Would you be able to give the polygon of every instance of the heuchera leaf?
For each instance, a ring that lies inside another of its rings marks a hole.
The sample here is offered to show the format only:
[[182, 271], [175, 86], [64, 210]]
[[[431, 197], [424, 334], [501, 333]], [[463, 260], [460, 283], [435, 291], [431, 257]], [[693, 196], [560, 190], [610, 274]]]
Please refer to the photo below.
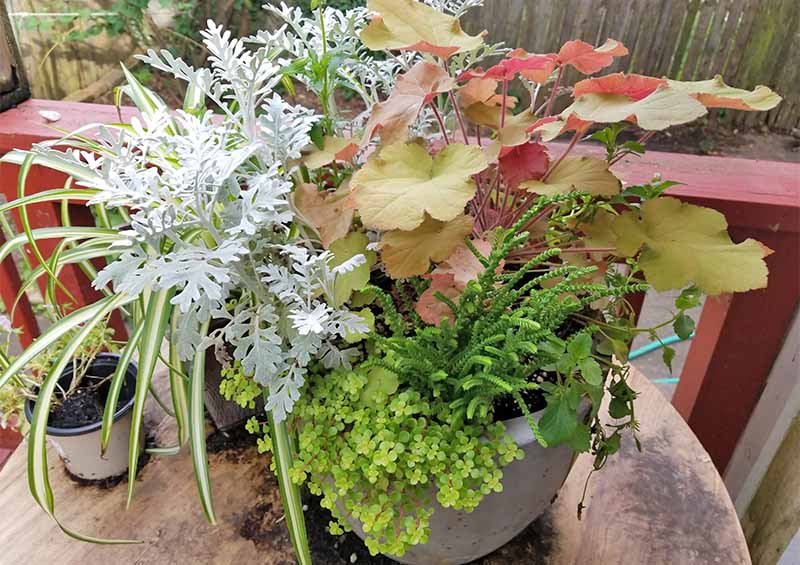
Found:
[[601, 47], [595, 47], [585, 42], [578, 40], [567, 41], [558, 52], [558, 63], [563, 66], [570, 65], [583, 74], [593, 74], [612, 64], [615, 57], [628, 55], [628, 50], [619, 42], [613, 39], [608, 39]]
[[348, 272], [337, 275], [335, 282], [335, 293], [334, 306], [339, 307], [348, 300], [353, 292], [362, 290], [369, 282], [371, 269], [377, 261], [377, 254], [373, 251], [367, 250], [369, 239], [365, 233], [354, 232], [334, 242], [329, 248], [334, 257], [330, 264], [331, 268], [337, 266], [361, 253], [366, 258], [366, 262]]
[[542, 55], [531, 55], [518, 50], [509, 54], [507, 57], [485, 71], [478, 69], [466, 71], [459, 76], [459, 82], [475, 78], [488, 78], [503, 81], [513, 80], [518, 73], [527, 73], [527, 76], [544, 76], [549, 77], [557, 65], [557, 58], [554, 54]]
[[503, 147], [500, 152], [498, 161], [501, 174], [506, 184], [515, 190], [523, 182], [541, 179], [548, 170], [550, 163], [550, 158], [546, 148], [543, 144], [535, 141], [530, 141], [520, 145], [509, 147]]
[[[497, 93], [499, 83], [497, 80], [489, 78], [472, 78], [458, 90], [457, 96], [461, 107], [466, 108], [474, 104], [481, 103], [492, 107], [501, 105], [502, 101], [502, 94]], [[517, 100], [515, 97], [508, 96], [507, 99], [507, 108], [511, 108], [515, 107]]]
[[294, 193], [293, 200], [296, 210], [317, 229], [322, 243], [325, 248], [329, 248], [333, 242], [345, 236], [349, 232], [355, 210], [346, 204], [350, 193], [349, 187], [346, 183], [335, 192], [319, 191], [316, 185], [305, 183], [298, 185]]
[[674, 198], [665, 197], [645, 202], [640, 209], [627, 212], [612, 218], [610, 214], [600, 214], [586, 230], [594, 240], [614, 244], [621, 256], [632, 257], [641, 252], [639, 263], [647, 280], [658, 291], [681, 288], [692, 282], [709, 296], [727, 292], [742, 292], [766, 287], [768, 270], [764, 258], [772, 251], [757, 241], [750, 239], [734, 245], [727, 232], [727, 222], [722, 214], [714, 210], [680, 202]]
[[365, 145], [379, 130], [383, 144], [405, 140], [408, 135], [408, 129], [417, 118], [424, 105], [428, 103], [439, 93], [448, 92], [456, 83], [442, 67], [426, 62], [419, 62], [406, 73], [398, 77], [395, 87], [387, 100], [374, 106], [365, 127], [365, 132], [361, 144]]
[[358, 152], [359, 148], [358, 144], [349, 138], [332, 136], [325, 136], [322, 141], [323, 146], [322, 149], [315, 146], [313, 150], [303, 159], [303, 163], [310, 169], [318, 169], [334, 161], [338, 161], [347, 162], [352, 160]]
[[399, 229], [409, 231], [420, 225], [428, 212], [434, 219], [447, 222], [462, 213], [467, 202], [474, 196], [476, 189], [472, 176], [486, 168], [487, 164], [482, 150], [478, 147], [455, 143], [448, 146], [433, 157], [420, 144], [411, 143], [407, 144], [394, 144], [383, 148], [379, 154], [371, 156], [366, 165], [353, 176], [352, 183], [354, 190], [352, 196], [364, 225], [369, 228], [383, 230]]
[[436, 262], [444, 261], [472, 230], [472, 217], [461, 215], [448, 222], [441, 222], [429, 217], [418, 227], [411, 231], [394, 230], [384, 234], [381, 241], [381, 252], [383, 261], [390, 276], [397, 279], [426, 274], [432, 261]]
[[416, 0], [368, 0], [367, 6], [368, 10], [379, 13], [361, 33], [360, 37], [365, 46], [373, 50], [412, 50], [430, 53], [445, 59], [456, 53], [463, 51], [470, 51], [479, 47], [483, 44], [482, 36], [470, 36], [463, 31], [458, 18], [442, 13]]
[[555, 116], [546, 117], [538, 120], [528, 127], [528, 133], [539, 135], [543, 141], [549, 141], [568, 131], [574, 131], [580, 136], [592, 125], [592, 121], [583, 121], [573, 114], [569, 114], [566, 118]]
[[689, 93], [708, 108], [725, 108], [748, 111], [766, 111], [771, 109], [781, 102], [782, 98], [766, 86], [759, 85], [752, 91], [731, 87], [724, 83], [723, 78], [717, 74], [712, 80], [687, 82], [668, 80], [669, 86], [676, 90]]
[[449, 306], [436, 297], [436, 292], [440, 293], [453, 301], [457, 301], [461, 293], [454, 282], [454, 276], [451, 274], [433, 274], [431, 277], [432, 281], [430, 286], [424, 291], [416, 305], [415, 310], [422, 320], [427, 323], [438, 327], [441, 323], [442, 319], [447, 317], [452, 318], [452, 312]]
[[531, 181], [523, 183], [521, 187], [533, 192], [544, 195], [565, 194], [573, 191], [584, 192], [596, 195], [610, 196], [618, 194], [621, 189], [621, 184], [618, 178], [609, 171], [606, 161], [593, 157], [585, 156], [566, 156], [548, 176], [545, 181]]
[[508, 57], [520, 58], [526, 60], [531, 57], [548, 58], [553, 64], [543, 64], [541, 68], [536, 69], [530, 68], [520, 70], [520, 75], [530, 81], [539, 84], [543, 84], [547, 82], [558, 64], [558, 56], [555, 54], [537, 55], [531, 54], [520, 48], [517, 48], [509, 53]]
[[[459, 244], [446, 260], [441, 263], [429, 276], [433, 283], [423, 293], [415, 306], [415, 310], [425, 322], [436, 326], [440, 325], [442, 318], [453, 315], [448, 306], [434, 295], [439, 292], [456, 303], [469, 281], [476, 279], [486, 269], [478, 258], [466, 244]], [[492, 245], [488, 240], [472, 240], [473, 247], [486, 258], [491, 253]], [[505, 262], [501, 262], [496, 271], [501, 272]]]
[[627, 120], [637, 123], [639, 127], [648, 130], [658, 130], [692, 121], [707, 113], [705, 106], [686, 93], [671, 88], [662, 86], [645, 98], [635, 101], [624, 95], [612, 94], [585, 94], [562, 112], [561, 117], [565, 119], [572, 114], [585, 121], [611, 123]]
[[581, 80], [575, 84], [572, 96], [576, 99], [587, 94], [616, 94], [625, 96], [635, 101], [642, 100], [654, 92], [660, 87], [667, 85], [667, 80], [636, 74], [614, 73], [600, 77]]
[[[447, 274], [453, 275], [453, 283], [457, 289], [463, 290], [469, 281], [477, 279], [478, 277], [485, 269], [478, 258], [466, 244], [459, 244], [446, 260], [441, 263], [432, 273], [432, 275]], [[491, 253], [492, 245], [487, 241], [478, 239], [471, 242], [476, 250], [486, 257]], [[502, 269], [502, 264], [498, 269]]]

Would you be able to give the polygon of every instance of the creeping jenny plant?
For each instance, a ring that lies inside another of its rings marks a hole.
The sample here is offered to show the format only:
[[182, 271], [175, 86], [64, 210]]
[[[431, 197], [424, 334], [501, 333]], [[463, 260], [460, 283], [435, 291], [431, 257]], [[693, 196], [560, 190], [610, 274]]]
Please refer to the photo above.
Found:
[[[203, 433], [204, 348], [227, 342], [234, 352], [224, 369], [223, 393], [247, 406], [264, 394], [268, 418], [248, 425], [272, 452], [298, 560], [310, 562], [298, 487], [305, 482], [334, 514], [333, 531], [350, 528], [349, 517], [361, 521], [370, 551], [400, 555], [411, 545], [426, 542], [435, 504], [471, 511], [488, 493], [502, 489], [502, 467], [522, 454], [503, 430], [502, 414], [525, 415], [540, 445], [592, 453], [598, 470], [628, 432], [636, 439], [635, 392], [626, 384], [628, 344], [639, 329], [625, 295], [649, 289], [682, 289], [669, 323], [682, 338], [693, 332], [693, 321], [684, 313], [706, 295], [765, 287], [767, 248], [755, 241], [732, 242], [721, 214], [662, 195], [672, 182], [627, 186], [617, 164], [640, 154], [653, 132], [695, 120], [714, 108], [754, 111], [772, 109], [781, 99], [765, 86], [749, 92], [728, 86], [721, 79], [687, 82], [618, 73], [593, 77], [629, 51], [613, 38], [596, 47], [576, 39], [545, 55], [512, 50], [463, 31], [457, 18], [480, 0], [369, 0], [367, 7], [341, 12], [316, 1], [311, 18], [288, 6], [267, 7], [287, 22], [280, 29], [237, 40], [212, 23], [204, 34], [210, 66], [196, 70], [167, 51], [148, 53], [142, 60], [186, 83], [185, 108], [173, 112], [131, 76], [122, 91], [136, 103], [141, 115], [129, 124], [102, 126], [91, 139], [80, 133], [3, 158], [21, 165], [20, 199], [1, 208], [21, 210], [26, 232], [0, 249], [0, 258], [27, 242], [38, 252], [43, 274], [52, 277], [63, 264], [105, 257], [109, 265], [94, 278], [108, 298], [67, 315], [2, 374], [0, 385], [20, 370], [41, 350], [77, 324], [89, 329], [116, 308], [124, 308], [133, 328], [127, 350], [138, 352], [140, 373], [132, 445], [137, 445], [143, 404], [162, 340], [169, 334], [172, 390], [182, 442], [190, 440], [201, 499], [208, 518], [214, 520]], [[100, 227], [28, 229], [24, 212], [28, 203], [68, 198], [96, 207]], [[44, 464], [44, 415], [35, 415], [30, 472], [34, 495], [48, 513], [55, 513]], [[73, 186], [25, 197], [27, 170], [36, 163], [70, 174]], [[299, 84], [319, 98], [319, 112], [287, 104], [278, 93]], [[350, 118], [337, 111], [337, 91], [354, 91], [367, 109]], [[53, 257], [42, 258], [35, 243], [45, 237], [65, 241]], [[573, 85], [564, 84], [567, 68], [589, 76]], [[558, 92], [570, 87], [571, 101], [562, 111]], [[117, 209], [126, 227], [119, 231], [108, 211]], [[606, 396], [611, 425], [598, 413]], [[576, 149], [586, 139], [603, 152]], [[212, 317], [226, 322], [209, 333]], [[53, 382], [61, 362], [43, 380]], [[568, 144], [548, 144], [564, 134]]]

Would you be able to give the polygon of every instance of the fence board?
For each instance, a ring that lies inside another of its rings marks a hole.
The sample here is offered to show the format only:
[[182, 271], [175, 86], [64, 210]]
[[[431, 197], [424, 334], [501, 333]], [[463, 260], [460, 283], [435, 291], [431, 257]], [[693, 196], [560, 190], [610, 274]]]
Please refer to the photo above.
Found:
[[[598, 45], [609, 37], [622, 41], [631, 51], [631, 57], [616, 62], [607, 72], [622, 71], [690, 80], [701, 80], [721, 73], [729, 84], [746, 88], [764, 84], [778, 91], [785, 99], [781, 106], [768, 113], [727, 112], [723, 120], [742, 128], [766, 125], [783, 130], [800, 126], [800, 90], [796, 88], [800, 80], [800, 0], [526, 0], [522, 4], [517, 0], [485, 0], [485, 6], [472, 11], [466, 18], [465, 27], [472, 32], [489, 29], [493, 41], [503, 41], [536, 53], [556, 52], [565, 40], [576, 38]], [[565, 77], [565, 84], [570, 84], [580, 76], [571, 70]], [[567, 100], [559, 100], [556, 108], [563, 107]]]
[[[471, 33], [487, 29], [491, 41], [504, 41], [532, 52], [554, 52], [567, 40], [576, 38], [598, 45], [610, 37], [621, 41], [631, 50], [631, 56], [615, 62], [608, 72], [624, 71], [692, 80], [708, 79], [715, 74], [724, 74], [729, 84], [750, 88], [758, 84], [767, 84], [786, 98], [779, 108], [764, 114], [728, 113], [724, 119], [741, 127], [768, 125], [782, 130], [800, 126], [800, 91], [796, 86], [800, 78], [800, 1], [796, 0], [485, 0], [485, 7], [470, 11], [464, 25]], [[52, 36], [18, 27], [17, 31], [35, 96], [61, 98], [94, 82], [113, 69], [130, 54], [130, 42], [118, 39], [113, 41], [100, 37], [84, 43], [57, 46], [42, 64], [46, 52], [53, 44]], [[12, 11], [48, 11], [61, 2], [53, 0], [7, 0]], [[108, 8], [113, 0], [84, 0], [91, 7]], [[581, 77], [571, 69], [564, 77], [567, 85]], [[567, 102], [558, 100], [557, 109]]]

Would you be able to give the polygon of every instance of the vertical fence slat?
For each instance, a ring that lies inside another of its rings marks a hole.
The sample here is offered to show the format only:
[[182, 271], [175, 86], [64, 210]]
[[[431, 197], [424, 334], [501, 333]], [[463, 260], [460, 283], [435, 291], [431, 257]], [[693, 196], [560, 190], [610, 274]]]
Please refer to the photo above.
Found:
[[[764, 124], [784, 131], [800, 125], [800, 92], [796, 86], [800, 81], [800, 0], [522, 0], [486, 0], [486, 5], [468, 15], [467, 28], [473, 32], [485, 28], [493, 32], [492, 38], [539, 53], [556, 52], [567, 39], [580, 39], [597, 45], [610, 37], [621, 41], [629, 48], [631, 56], [616, 61], [606, 72], [622, 71], [700, 81], [722, 73], [729, 84], [750, 88], [758, 84], [766, 84], [785, 97], [783, 104], [769, 113], [726, 112], [724, 120], [743, 128]], [[568, 85], [582, 77], [571, 68], [565, 76]], [[563, 96], [555, 108], [561, 108], [568, 102]]]
[[[471, 11], [466, 18], [465, 27], [473, 33], [487, 29], [491, 41], [500, 41], [538, 53], [555, 52], [568, 39], [580, 39], [596, 45], [611, 37], [623, 42], [631, 52], [630, 56], [616, 61], [607, 72], [622, 71], [699, 81], [722, 73], [729, 84], [751, 88], [757, 84], [767, 84], [786, 98], [782, 106], [766, 114], [727, 113], [726, 120], [740, 127], [763, 124], [786, 130], [800, 124], [800, 92], [796, 87], [800, 79], [800, 0], [485, 0], [485, 6]], [[46, 34], [34, 29], [23, 30], [17, 25], [28, 73], [34, 81], [34, 95], [60, 98], [97, 80], [130, 54], [130, 42], [119, 39], [95, 38], [86, 43], [57, 46], [43, 64], [44, 53], [53, 43], [52, 33]], [[13, 11], [50, 11], [58, 2], [54, 0], [7, 0]], [[87, 6], [109, 8], [113, 0], [83, 0]], [[567, 85], [581, 77], [571, 69], [566, 78]]]

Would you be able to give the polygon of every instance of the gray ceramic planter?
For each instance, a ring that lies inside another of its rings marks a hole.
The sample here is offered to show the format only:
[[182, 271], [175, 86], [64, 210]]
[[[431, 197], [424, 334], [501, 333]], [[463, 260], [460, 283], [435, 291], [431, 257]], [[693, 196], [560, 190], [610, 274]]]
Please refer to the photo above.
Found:
[[[488, 494], [473, 512], [469, 513], [441, 507], [437, 502], [431, 520], [431, 530], [428, 543], [410, 548], [402, 557], [389, 556], [398, 562], [413, 565], [458, 565], [470, 562], [488, 554], [510, 541], [546, 510], [565, 481], [573, 462], [573, 451], [567, 446], [546, 449], [537, 443], [524, 417], [518, 417], [504, 422], [509, 433], [526, 454], [522, 460], [512, 462], [503, 469], [503, 492]], [[354, 532], [363, 539], [363, 532], [358, 521], [350, 519]], [[538, 421], [542, 411], [533, 414]], [[588, 403], [581, 407], [588, 414]]]
[[[47, 437], [58, 453], [70, 473], [82, 479], [93, 480], [100, 480], [118, 476], [127, 471], [128, 464], [129, 439], [132, 420], [132, 411], [137, 374], [136, 364], [131, 363], [127, 371], [114, 419], [108, 447], [104, 457], [100, 454], [101, 422], [74, 428], [47, 427]], [[102, 377], [112, 373], [117, 367], [119, 355], [106, 353], [100, 353], [92, 363], [92, 370], [98, 376]], [[25, 414], [30, 422], [35, 404], [29, 399], [25, 404]], [[71, 378], [72, 370], [71, 366], [63, 373], [61, 378], [66, 386]]]

